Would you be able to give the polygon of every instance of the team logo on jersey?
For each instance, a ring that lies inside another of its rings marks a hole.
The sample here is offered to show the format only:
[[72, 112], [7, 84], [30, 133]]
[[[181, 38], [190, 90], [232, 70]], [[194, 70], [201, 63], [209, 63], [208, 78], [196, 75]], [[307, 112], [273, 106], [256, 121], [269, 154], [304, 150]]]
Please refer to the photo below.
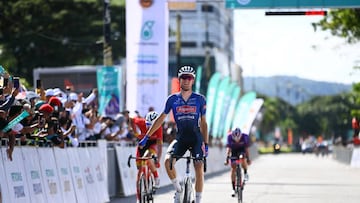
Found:
[[179, 113], [196, 113], [196, 106], [180, 106], [176, 108], [176, 111]]

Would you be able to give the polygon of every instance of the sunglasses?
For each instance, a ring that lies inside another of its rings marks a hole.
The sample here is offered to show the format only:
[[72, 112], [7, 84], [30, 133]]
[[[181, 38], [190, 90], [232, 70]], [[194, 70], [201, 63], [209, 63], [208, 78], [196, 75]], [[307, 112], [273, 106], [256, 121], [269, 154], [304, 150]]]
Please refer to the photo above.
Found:
[[193, 80], [194, 78], [190, 75], [184, 75], [179, 77], [181, 78], [179, 79], [188, 80]]

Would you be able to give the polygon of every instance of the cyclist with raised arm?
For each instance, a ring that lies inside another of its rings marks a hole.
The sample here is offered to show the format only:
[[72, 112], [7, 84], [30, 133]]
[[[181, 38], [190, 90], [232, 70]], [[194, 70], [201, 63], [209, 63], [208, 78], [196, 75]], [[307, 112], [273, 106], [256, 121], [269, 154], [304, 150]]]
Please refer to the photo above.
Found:
[[[175, 140], [169, 145], [165, 159], [165, 167], [168, 175], [176, 190], [174, 202], [179, 202], [182, 189], [178, 179], [177, 178], [175, 168], [170, 169], [170, 161], [171, 155], [178, 156], [183, 156], [188, 149], [193, 157], [197, 158], [194, 162], [195, 174], [195, 179], [196, 203], [200, 203], [203, 189], [204, 176], [203, 165], [203, 158], [207, 156], [208, 150], [207, 144], [208, 140], [208, 129], [206, 119], [206, 100], [204, 96], [193, 92], [192, 87], [194, 83], [195, 75], [195, 71], [193, 67], [189, 66], [184, 66], [179, 69], [178, 74], [181, 89], [179, 93], [176, 93], [169, 96], [166, 101], [164, 110], [147, 132], [147, 136], [139, 142], [140, 146], [145, 144], [147, 140], [161, 126], [167, 115], [172, 110], [178, 131]], [[177, 159], [172, 159], [174, 165]]]
[[[162, 145], [163, 136], [163, 132], [162, 128], [158, 128], [154, 133], [152, 137], [148, 139], [148, 140], [145, 145], [137, 147], [136, 157], [138, 158], [143, 157], [146, 151], [148, 150], [150, 152], [146, 155], [149, 157], [153, 156], [153, 155], [157, 156], [157, 161], [155, 164], [153, 159], [149, 159], [148, 161], [150, 170], [153, 174], [155, 179], [155, 183], [154, 187], [159, 188], [160, 181], [157, 169], [159, 165], [159, 160], [160, 156], [158, 156], [158, 144]], [[149, 112], [148, 112], [145, 118], [139, 117], [137, 117], [131, 118], [131, 124], [134, 131], [135, 136], [140, 140], [146, 135], [147, 130], [153, 123], [159, 115], [157, 112], [153, 111]], [[137, 160], [136, 163], [138, 169], [140, 169], [141, 168], [142, 160]]]
[[[242, 161], [241, 163], [244, 170], [244, 181], [248, 181], [249, 177], [247, 171], [248, 165], [250, 165], [251, 161], [249, 157], [249, 148], [250, 142], [249, 135], [241, 132], [240, 128], [235, 128], [234, 130], [230, 132], [227, 136], [226, 151], [226, 159], [224, 165], [228, 165], [230, 156], [231, 157], [240, 157], [240, 155], [244, 155], [246, 159], [246, 161]], [[235, 197], [235, 187], [236, 165], [236, 161], [235, 159], [231, 159], [231, 178], [232, 188], [233, 190], [232, 197]]]

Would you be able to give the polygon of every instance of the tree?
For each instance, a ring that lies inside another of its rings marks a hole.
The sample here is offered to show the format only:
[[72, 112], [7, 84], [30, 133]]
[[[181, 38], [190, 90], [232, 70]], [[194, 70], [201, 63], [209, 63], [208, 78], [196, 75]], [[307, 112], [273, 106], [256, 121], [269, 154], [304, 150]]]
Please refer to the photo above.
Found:
[[317, 23], [313, 23], [314, 28], [315, 30], [319, 27], [323, 30], [330, 30], [332, 34], [332, 35], [341, 37], [346, 38], [346, 39], [349, 43], [353, 43], [358, 41], [360, 38], [360, 9], [336, 9], [334, 10], [330, 10], [330, 11], [327, 16], [324, 17], [321, 21]]
[[[103, 63], [103, 6], [102, 1], [86, 0], [69, 0], [65, 1], [47, 0], [13, 0], [11, 1], [1, 1], [0, 6], [1, 10], [0, 15], [0, 50], [1, 48], [0, 60], [2, 64], [11, 74], [23, 77], [28, 81], [32, 81], [32, 69], [39, 67], [53, 67], [77, 65], [99, 65]], [[119, 60], [125, 56], [125, 9], [124, 5], [111, 5], [111, 17], [112, 21], [111, 25], [112, 35], [113, 58], [116, 64]]]

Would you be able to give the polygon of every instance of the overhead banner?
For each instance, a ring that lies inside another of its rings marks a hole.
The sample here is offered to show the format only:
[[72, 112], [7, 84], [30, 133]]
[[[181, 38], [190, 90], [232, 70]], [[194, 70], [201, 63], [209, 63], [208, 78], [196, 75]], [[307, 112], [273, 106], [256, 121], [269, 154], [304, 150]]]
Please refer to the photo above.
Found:
[[154, 107], [156, 111], [162, 111], [164, 107], [164, 103], [168, 95], [168, 19], [169, 13], [166, 0], [146, 1], [132, 0], [126, 0], [126, 10], [132, 12], [126, 12], [126, 65], [126, 108], [131, 112], [137, 110], [142, 114], [147, 113], [149, 107]]
[[260, 9], [281, 8], [360, 8], [360, 0], [226, 0], [226, 8], [249, 9]]

